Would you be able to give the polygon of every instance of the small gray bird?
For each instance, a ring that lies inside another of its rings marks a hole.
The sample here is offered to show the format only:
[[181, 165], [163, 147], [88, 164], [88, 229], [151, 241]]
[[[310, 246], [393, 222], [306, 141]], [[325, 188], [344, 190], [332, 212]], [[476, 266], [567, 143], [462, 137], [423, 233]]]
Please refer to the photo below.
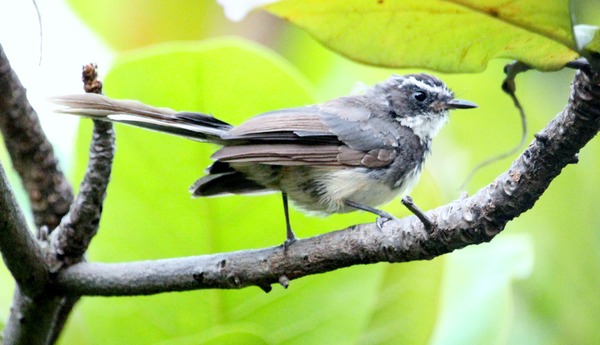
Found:
[[447, 121], [450, 109], [476, 108], [475, 104], [468, 101], [458, 100], [442, 81], [426, 73], [401, 76], [395, 75], [371, 87], [363, 94], [338, 98], [317, 105], [273, 111], [256, 116], [237, 126], [233, 126], [207, 114], [175, 111], [170, 109], [151, 107], [135, 101], [115, 100], [96, 94], [83, 94], [53, 98], [53, 102], [63, 106], [58, 112], [123, 123], [186, 137], [194, 140], [214, 143], [223, 146], [211, 156], [215, 161], [207, 170], [207, 175], [199, 179], [190, 189], [194, 197], [277, 191], [282, 193], [287, 230], [287, 245], [296, 239], [290, 225], [287, 201], [288, 197], [301, 209], [322, 214], [343, 213], [359, 209], [379, 215], [378, 224], [392, 217], [387, 213], [375, 208], [410, 190], [418, 179], [424, 162], [430, 151], [432, 139]]

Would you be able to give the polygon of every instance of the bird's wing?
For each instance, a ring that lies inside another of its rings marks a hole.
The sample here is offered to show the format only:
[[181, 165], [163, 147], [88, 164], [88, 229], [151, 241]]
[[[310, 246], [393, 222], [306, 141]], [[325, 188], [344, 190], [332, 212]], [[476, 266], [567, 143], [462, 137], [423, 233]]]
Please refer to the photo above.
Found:
[[253, 117], [230, 130], [222, 136], [223, 139], [228, 140], [251, 142], [292, 142], [298, 144], [303, 143], [340, 144], [335, 134], [330, 132], [325, 124], [320, 119], [320, 114], [318, 106], [309, 106], [305, 107], [279, 110], [266, 113]]
[[308, 165], [381, 167], [390, 164], [397, 154], [394, 134], [389, 125], [373, 126], [372, 121], [379, 121], [377, 117], [371, 116], [371, 112], [378, 109], [369, 108], [364, 99], [356, 97], [344, 97], [320, 105], [276, 111], [257, 116], [228, 131], [221, 139], [234, 140], [240, 144], [227, 145], [214, 154], [213, 158], [219, 161], [234, 163], [251, 162], [274, 165]]
[[269, 144], [252, 144], [228, 146], [223, 147], [212, 155], [212, 158], [220, 162], [235, 163], [248, 163], [252, 162], [261, 164], [289, 166], [305, 165], [328, 166], [361, 166], [371, 168], [387, 166], [396, 156], [396, 151], [384, 149], [375, 149], [368, 151], [353, 150], [343, 145], [314, 145], [286, 144], [280, 143], [275, 145]]
[[336, 135], [339, 140], [352, 149], [363, 151], [368, 151], [381, 148], [390, 149], [394, 149], [397, 145], [398, 138], [402, 129], [394, 122], [390, 122], [387, 106], [381, 102], [358, 96], [360, 97], [346, 97], [340, 98], [327, 102], [320, 106], [320, 119], [326, 126], [330, 132]]

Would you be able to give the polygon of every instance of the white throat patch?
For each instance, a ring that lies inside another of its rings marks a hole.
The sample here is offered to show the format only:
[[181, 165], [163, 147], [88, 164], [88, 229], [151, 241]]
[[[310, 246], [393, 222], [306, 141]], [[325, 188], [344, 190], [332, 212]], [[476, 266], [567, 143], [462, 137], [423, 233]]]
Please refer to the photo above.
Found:
[[449, 118], [448, 111], [443, 112], [445, 113], [434, 115], [426, 115], [411, 117], [407, 117], [397, 118], [401, 125], [405, 126], [412, 129], [417, 136], [422, 140], [428, 140], [434, 137], [447, 122]]

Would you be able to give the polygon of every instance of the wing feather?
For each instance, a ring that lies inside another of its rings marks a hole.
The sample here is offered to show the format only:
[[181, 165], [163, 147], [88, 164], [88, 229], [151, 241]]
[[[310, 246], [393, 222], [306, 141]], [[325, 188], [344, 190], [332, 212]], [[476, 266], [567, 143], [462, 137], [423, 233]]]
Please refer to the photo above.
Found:
[[223, 135], [223, 139], [230, 140], [240, 139], [253, 140], [264, 140], [294, 138], [303, 138], [307, 139], [311, 137], [329, 137], [329, 139], [337, 138], [320, 119], [318, 107], [314, 106], [280, 110], [267, 113], [254, 117], [235, 127]]
[[343, 166], [349, 167], [356, 166], [375, 168], [389, 165], [397, 155], [397, 134], [396, 127], [380, 122], [378, 117], [373, 117], [373, 113], [386, 111], [384, 103], [374, 105], [365, 97], [343, 97], [320, 105], [282, 110], [266, 113], [250, 119], [221, 136], [225, 141], [234, 140], [240, 144], [225, 145], [211, 157], [215, 160], [228, 163], [255, 163], [286, 166], [299, 165]]
[[396, 155], [395, 152], [382, 149], [377, 149], [366, 152], [351, 149], [345, 146], [329, 145], [308, 145], [286, 144], [269, 145], [267, 144], [250, 144], [246, 145], [227, 146], [222, 148], [213, 154], [212, 158], [220, 162], [235, 163], [256, 163], [272, 165], [292, 166], [301, 165], [336, 166], [361, 166], [373, 168], [389, 165]]

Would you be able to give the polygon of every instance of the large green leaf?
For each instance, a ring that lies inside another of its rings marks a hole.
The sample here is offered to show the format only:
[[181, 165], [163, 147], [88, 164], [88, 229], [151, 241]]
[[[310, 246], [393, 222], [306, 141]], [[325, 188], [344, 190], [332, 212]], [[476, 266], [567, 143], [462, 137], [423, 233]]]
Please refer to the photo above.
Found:
[[157, 0], [150, 1], [142, 0], [108, 0], [93, 2], [82, 0], [67, 0], [73, 9], [91, 29], [95, 31], [111, 48], [119, 50], [127, 50], [166, 41], [199, 39], [205, 37], [212, 31], [218, 31], [219, 26], [227, 21], [220, 15], [221, 11], [214, 1], [200, 1], [178, 0], [163, 1]]
[[[363, 266], [293, 281], [287, 290], [276, 285], [269, 295], [257, 288], [234, 291], [203, 291], [117, 299], [87, 298], [77, 310], [65, 339], [66, 343], [83, 343], [92, 338], [94, 343], [153, 343], [160, 340], [170, 343], [226, 342], [232, 338], [256, 344], [258, 339], [268, 343], [307, 344], [330, 338], [332, 343], [345, 344], [355, 341], [368, 322], [379, 284], [383, 266]], [[89, 260], [120, 261], [203, 254], [277, 245], [284, 241], [285, 229], [279, 195], [191, 199], [187, 189], [209, 163], [209, 155], [215, 150], [213, 146], [131, 127], [116, 126], [117, 148], [112, 179], [109, 188], [99, 232], [90, 249]], [[183, 43], [154, 47], [120, 58], [105, 78], [105, 91], [111, 97], [136, 99], [159, 106], [207, 112], [232, 123], [238, 123], [252, 115], [274, 109], [307, 104], [313, 102], [306, 83], [291, 66], [274, 54], [254, 45], [236, 40], [219, 40], [205, 43]], [[324, 230], [340, 228], [361, 219], [360, 215], [310, 220], [293, 211], [292, 216], [297, 235], [303, 237]], [[78, 143], [78, 171], [83, 171], [89, 139], [90, 121], [84, 120]], [[373, 220], [373, 216], [363, 215], [362, 219]], [[111, 317], [104, 317], [109, 309]]]
[[535, 0], [519, 0], [507, 2], [502, 0], [380, 0], [376, 1], [352, 0], [287, 0], [266, 6], [267, 10], [299, 26], [327, 46], [352, 59], [372, 65], [391, 67], [419, 67], [448, 72], [472, 72], [484, 70], [490, 58], [508, 58], [520, 60], [540, 70], [552, 70], [560, 68], [578, 56], [573, 39], [568, 0], [539, 1]]
[[514, 236], [504, 234], [489, 244], [468, 247], [447, 257], [441, 306], [436, 330], [431, 341], [432, 344], [506, 344], [513, 324], [514, 304], [513, 284], [515, 280], [529, 277], [533, 268], [533, 245], [530, 237], [526, 235]]
[[443, 258], [437, 258], [430, 262], [412, 262], [395, 265], [387, 265], [380, 289], [377, 293], [377, 302], [371, 313], [371, 318], [367, 328], [363, 332], [357, 344], [426, 344], [434, 329], [440, 307], [439, 301], [444, 260]]

